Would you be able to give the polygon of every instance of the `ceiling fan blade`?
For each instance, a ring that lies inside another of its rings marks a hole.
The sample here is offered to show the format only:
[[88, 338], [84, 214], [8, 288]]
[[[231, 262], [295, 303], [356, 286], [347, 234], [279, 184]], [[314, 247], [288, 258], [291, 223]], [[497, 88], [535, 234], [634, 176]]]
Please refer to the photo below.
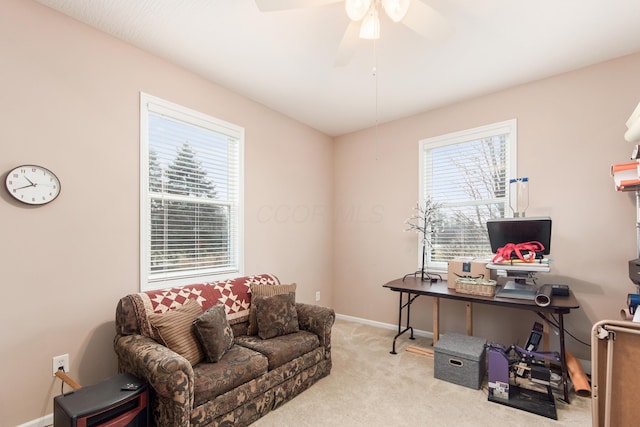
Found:
[[291, 9], [319, 6], [325, 5], [338, 2], [343, 0], [254, 0], [259, 10], [263, 12], [277, 11]]
[[341, 67], [347, 65], [353, 56], [358, 46], [360, 38], [359, 37], [359, 31], [360, 23], [351, 20], [344, 34], [340, 44], [338, 50], [334, 63], [334, 67]]
[[431, 7], [427, 5], [420, 0], [413, 0], [410, 5], [407, 14], [401, 22], [417, 33], [426, 38], [436, 40], [445, 40], [452, 32], [452, 27], [442, 15]]

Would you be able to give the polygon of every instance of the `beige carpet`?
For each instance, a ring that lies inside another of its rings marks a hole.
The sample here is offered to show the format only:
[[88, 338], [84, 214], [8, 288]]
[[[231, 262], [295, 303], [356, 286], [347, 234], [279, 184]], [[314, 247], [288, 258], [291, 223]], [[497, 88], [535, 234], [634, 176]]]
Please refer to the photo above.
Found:
[[432, 340], [418, 337], [414, 342], [403, 337], [398, 339], [397, 355], [389, 354], [395, 332], [388, 330], [338, 319], [334, 325], [332, 336], [333, 368], [331, 374], [281, 407], [271, 412], [252, 425], [257, 427], [308, 426], [451, 426], [496, 427], [536, 425], [541, 426], [576, 426], [585, 427], [591, 425], [591, 399], [571, 395], [571, 405], [557, 400], [558, 421], [487, 401], [486, 381], [483, 390], [475, 390], [433, 378], [433, 359], [404, 351], [408, 345], [430, 346]]

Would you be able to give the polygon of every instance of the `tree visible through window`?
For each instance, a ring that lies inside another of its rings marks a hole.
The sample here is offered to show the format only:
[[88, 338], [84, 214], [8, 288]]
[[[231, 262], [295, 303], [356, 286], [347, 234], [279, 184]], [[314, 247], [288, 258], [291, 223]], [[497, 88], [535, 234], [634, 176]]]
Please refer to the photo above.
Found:
[[242, 130], [234, 126], [143, 94], [141, 99], [143, 116], [142, 134], [143, 180], [142, 220], [143, 290], [178, 284], [198, 277], [204, 279], [226, 273], [239, 273], [241, 266], [241, 226], [240, 183]]
[[431, 231], [432, 244], [427, 263], [431, 269], [446, 269], [447, 261], [459, 257], [491, 257], [491, 252], [486, 227], [487, 219], [508, 216], [508, 179], [515, 175], [516, 141], [516, 120], [508, 121], [420, 141], [421, 168], [420, 179], [420, 193], [421, 203], [430, 198], [435, 203], [439, 204], [438, 216]]

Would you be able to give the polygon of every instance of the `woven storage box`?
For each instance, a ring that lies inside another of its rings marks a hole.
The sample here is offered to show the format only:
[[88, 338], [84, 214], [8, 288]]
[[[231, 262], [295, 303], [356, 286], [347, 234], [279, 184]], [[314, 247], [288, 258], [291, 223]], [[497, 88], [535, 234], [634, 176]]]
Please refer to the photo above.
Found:
[[486, 340], [482, 338], [453, 333], [447, 333], [440, 338], [434, 347], [434, 377], [445, 381], [475, 389], [479, 389], [483, 382], [486, 370], [485, 348]]
[[495, 296], [496, 281], [492, 280], [485, 280], [471, 279], [457, 278], [455, 285], [455, 292], [460, 293], [475, 295], [491, 297]]

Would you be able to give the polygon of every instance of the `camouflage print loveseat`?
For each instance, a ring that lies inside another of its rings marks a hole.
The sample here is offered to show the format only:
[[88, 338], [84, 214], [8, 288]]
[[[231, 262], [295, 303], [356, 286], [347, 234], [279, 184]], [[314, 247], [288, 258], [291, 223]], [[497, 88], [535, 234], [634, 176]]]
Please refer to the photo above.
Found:
[[[119, 371], [133, 374], [150, 385], [152, 421], [158, 426], [242, 426], [250, 424], [271, 410], [276, 408], [331, 372], [331, 329], [335, 319], [335, 312], [329, 308], [293, 302], [294, 295], [272, 275], [263, 274], [224, 281], [132, 294], [121, 298], [116, 308], [116, 335], [114, 341]], [[287, 316], [284, 331], [276, 321], [284, 312]], [[218, 332], [209, 335], [203, 324]], [[258, 296], [257, 288], [263, 295], [280, 294], [278, 297]], [[250, 310], [252, 303], [252, 286], [254, 290], [254, 311]], [[272, 313], [261, 307], [276, 307]], [[211, 313], [222, 313], [221, 317], [212, 317]], [[192, 318], [196, 311], [198, 316], [195, 324]], [[217, 323], [224, 323], [224, 328], [218, 328]], [[207, 343], [206, 336], [215, 337]], [[197, 342], [194, 349], [194, 335]]]

